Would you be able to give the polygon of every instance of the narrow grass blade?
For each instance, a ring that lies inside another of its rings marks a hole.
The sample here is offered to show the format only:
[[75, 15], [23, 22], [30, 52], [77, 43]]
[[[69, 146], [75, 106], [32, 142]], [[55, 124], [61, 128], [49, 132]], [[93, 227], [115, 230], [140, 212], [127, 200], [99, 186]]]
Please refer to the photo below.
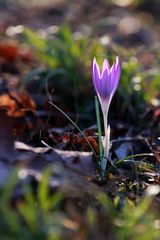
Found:
[[[122, 163], [123, 165], [123, 162], [132, 158], [142, 157], [145, 156], [143, 157], [148, 156], [154, 156], [154, 154], [152, 153], [139, 153], [141, 154], [130, 155], [115, 162], [114, 164], [116, 167], [121, 166]], [[111, 166], [107, 171], [108, 172], [110, 172], [114, 167], [115, 166]]]

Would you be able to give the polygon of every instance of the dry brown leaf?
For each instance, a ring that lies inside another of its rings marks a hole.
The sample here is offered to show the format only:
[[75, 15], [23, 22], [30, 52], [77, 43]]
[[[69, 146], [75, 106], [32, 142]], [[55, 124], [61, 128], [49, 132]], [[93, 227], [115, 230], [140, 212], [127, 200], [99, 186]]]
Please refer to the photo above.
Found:
[[95, 167], [92, 158], [92, 152], [86, 152], [72, 151], [68, 151], [56, 149], [52, 149], [48, 147], [34, 147], [34, 148], [24, 143], [17, 141], [15, 141], [15, 148], [18, 150], [31, 152], [42, 155], [43, 153], [43, 160], [42, 160], [45, 164], [50, 163], [54, 163], [56, 160], [56, 162], [65, 163], [66, 166], [70, 168], [78, 171], [86, 175], [92, 176], [95, 175]]
[[5, 109], [7, 110], [7, 114], [13, 117], [21, 117], [25, 116], [26, 112], [29, 111], [33, 111], [36, 109], [36, 105], [32, 98], [25, 92], [21, 93], [14, 92], [11, 94], [5, 93], [0, 96], [0, 109]]
[[13, 62], [15, 59], [17, 55], [17, 43], [13, 41], [8, 41], [8, 40], [4, 42], [1, 42], [0, 45], [0, 57], [7, 62]]
[[53, 150], [60, 155], [64, 161], [64, 162], [68, 167], [78, 171], [84, 174], [85, 175], [94, 176], [95, 174], [95, 168], [94, 163], [92, 159], [92, 152], [87, 152], [71, 151], [67, 151], [55, 149]]

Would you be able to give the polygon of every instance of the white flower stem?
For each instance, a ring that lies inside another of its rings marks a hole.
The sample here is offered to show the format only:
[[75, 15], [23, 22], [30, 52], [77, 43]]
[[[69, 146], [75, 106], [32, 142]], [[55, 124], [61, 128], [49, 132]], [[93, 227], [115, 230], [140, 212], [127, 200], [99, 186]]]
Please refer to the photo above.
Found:
[[108, 156], [109, 155], [110, 143], [110, 125], [108, 125], [108, 108], [107, 111], [103, 111], [104, 127], [104, 131], [105, 135], [103, 141], [103, 145], [104, 151], [102, 164], [101, 168], [102, 166], [103, 176], [106, 169]]

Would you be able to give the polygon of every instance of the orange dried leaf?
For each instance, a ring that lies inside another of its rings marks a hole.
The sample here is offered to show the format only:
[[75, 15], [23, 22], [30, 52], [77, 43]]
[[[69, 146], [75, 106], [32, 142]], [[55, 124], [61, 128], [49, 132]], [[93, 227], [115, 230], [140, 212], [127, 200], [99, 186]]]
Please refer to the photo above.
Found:
[[[87, 138], [90, 143], [94, 149], [97, 154], [98, 154], [98, 145], [96, 141], [93, 137], [89, 136]], [[85, 148], [87, 148], [89, 151], [90, 148], [88, 144], [84, 138], [82, 138], [82, 142]]]
[[6, 93], [1, 95], [0, 98], [0, 109], [5, 109], [7, 110], [7, 114], [14, 117], [23, 117], [26, 113], [28, 111], [33, 111], [36, 109], [36, 105], [32, 98], [25, 92], [26, 93], [15, 93], [15, 92], [12, 94], [11, 95]]
[[11, 41], [6, 41], [8, 42], [2, 42], [0, 45], [0, 57], [4, 59], [5, 61], [10, 62], [14, 61], [17, 55], [17, 44], [15, 42]]

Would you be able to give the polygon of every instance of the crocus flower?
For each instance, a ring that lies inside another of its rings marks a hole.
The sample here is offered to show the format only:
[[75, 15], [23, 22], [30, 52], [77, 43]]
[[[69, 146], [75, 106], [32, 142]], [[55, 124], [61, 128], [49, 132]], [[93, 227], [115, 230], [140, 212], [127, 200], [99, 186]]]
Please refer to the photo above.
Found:
[[120, 76], [120, 69], [121, 71], [119, 57], [116, 57], [116, 62], [110, 67], [108, 60], [106, 58], [103, 62], [102, 69], [100, 70], [95, 58], [93, 59], [92, 66], [92, 81], [100, 103], [103, 115], [105, 135], [103, 140], [104, 154], [104, 160], [102, 165], [102, 169], [105, 170], [107, 162], [107, 160], [109, 152], [110, 130], [110, 128], [108, 124], [108, 113], [110, 104], [119, 82]]
[[120, 64], [119, 57], [116, 57], [116, 63], [113, 64], [111, 68], [110, 69], [109, 63], [107, 59], [104, 60], [101, 71], [100, 70], [95, 58], [93, 59], [92, 66], [92, 79], [95, 90], [99, 99], [102, 110], [103, 113], [108, 114], [109, 107], [114, 94], [117, 88], [120, 77]]

